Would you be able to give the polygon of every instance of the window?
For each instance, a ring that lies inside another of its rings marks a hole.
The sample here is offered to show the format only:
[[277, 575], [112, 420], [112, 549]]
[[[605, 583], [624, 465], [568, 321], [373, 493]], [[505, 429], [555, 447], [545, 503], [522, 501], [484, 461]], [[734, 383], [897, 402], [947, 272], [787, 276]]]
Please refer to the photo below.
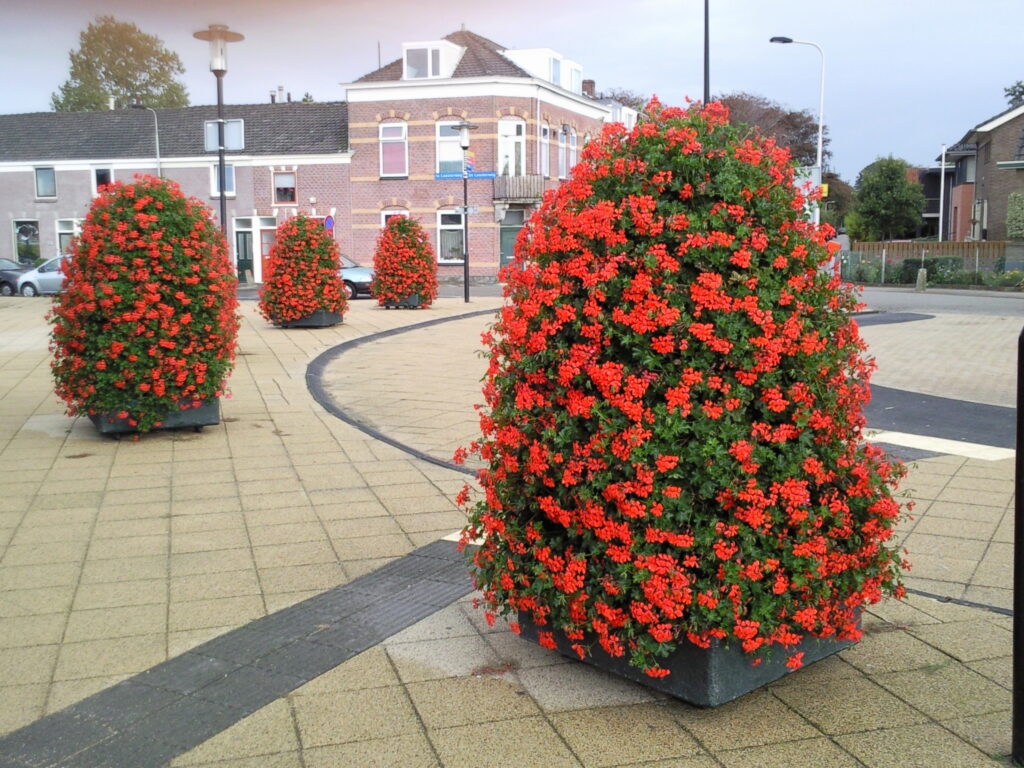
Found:
[[464, 258], [464, 235], [463, 214], [456, 212], [449, 212], [443, 211], [438, 213], [438, 238], [437, 259], [440, 264], [462, 263]]
[[551, 72], [551, 82], [556, 85], [561, 85], [561, 60], [552, 57], [550, 70]]
[[405, 65], [405, 79], [416, 79], [440, 76], [440, 48], [412, 48], [406, 50]]
[[[224, 190], [225, 196], [235, 196], [236, 191], [234, 166], [226, 163], [224, 167], [225, 175]], [[219, 164], [215, 164], [211, 166], [211, 183], [210, 188], [212, 197], [219, 197], [220, 193], [219, 186]]]
[[546, 178], [550, 176], [550, 126], [545, 122], [541, 127], [540, 140], [540, 172]]
[[525, 176], [525, 121], [517, 119], [503, 119], [499, 121], [498, 132], [498, 174], [505, 176]]
[[93, 171], [93, 192], [95, 196], [101, 189], [99, 188], [112, 184], [114, 180], [112, 169], [106, 168], [95, 168]]
[[570, 70], [570, 90], [577, 94], [582, 93], [582, 72], [578, 69], [574, 68]]
[[69, 253], [72, 239], [80, 233], [80, 219], [60, 219], [56, 222], [58, 250], [60, 255]]
[[17, 261], [26, 264], [31, 264], [40, 258], [39, 229], [37, 220], [13, 220], [13, 234], [15, 241], [15, 252]]
[[381, 211], [381, 227], [384, 227], [391, 218], [408, 217], [408, 211], [404, 209], [399, 209], [395, 208], [393, 209], [385, 209]]
[[[224, 122], [225, 150], [244, 150], [244, 121], [240, 119], [226, 119]], [[211, 152], [219, 150], [218, 137], [218, 120], [205, 121], [205, 151]]]
[[436, 168], [438, 173], [462, 172], [463, 154], [459, 141], [458, 121], [446, 121], [437, 124], [436, 133], [436, 155], [437, 159]]
[[408, 173], [407, 127], [404, 122], [383, 123], [379, 127], [380, 161], [380, 177], [406, 177]]
[[274, 193], [274, 204], [292, 204], [297, 201], [296, 188], [296, 174], [293, 172], [275, 172], [273, 175]]
[[558, 178], [565, 178], [567, 167], [566, 141], [567, 137], [564, 125], [558, 134]]
[[578, 156], [577, 151], [577, 134], [574, 128], [570, 128], [569, 131], [569, 149], [568, 147], [569, 157], [568, 168], [570, 169], [576, 165]]
[[52, 198], [56, 197], [56, 190], [55, 171], [53, 167], [43, 167], [35, 169], [35, 196], [38, 198]]

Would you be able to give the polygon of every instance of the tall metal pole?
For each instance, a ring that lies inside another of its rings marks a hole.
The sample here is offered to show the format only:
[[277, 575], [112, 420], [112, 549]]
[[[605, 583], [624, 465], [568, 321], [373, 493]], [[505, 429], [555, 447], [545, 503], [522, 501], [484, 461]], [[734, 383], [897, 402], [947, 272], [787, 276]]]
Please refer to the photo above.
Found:
[[1013, 578], [1013, 605], [1014, 611], [1013, 628], [1012, 737], [1011, 756], [1016, 765], [1024, 765], [1024, 329], [1018, 337], [1016, 423], [1014, 569]]
[[463, 263], [464, 283], [464, 300], [467, 304], [470, 300], [469, 275], [469, 257], [468, 238], [469, 234], [468, 221], [469, 214], [468, 205], [468, 172], [467, 157], [468, 149], [463, 149], [463, 186], [464, 196], [463, 213], [464, 235]]
[[946, 155], [946, 145], [942, 144], [940, 171], [940, 190], [939, 211], [938, 242], [942, 242], [944, 233], [944, 192], [945, 184], [944, 179], [945, 175]]
[[218, 182], [220, 206], [220, 226], [223, 234], [227, 237], [226, 216], [226, 198], [225, 194], [226, 180], [225, 157], [225, 124], [223, 114], [223, 81], [224, 71], [218, 70], [214, 71], [217, 87], [218, 143], [218, 155], [219, 159]]
[[704, 77], [703, 100], [706, 106], [710, 101], [710, 87], [709, 64], [709, 0], [705, 0], [704, 5]]

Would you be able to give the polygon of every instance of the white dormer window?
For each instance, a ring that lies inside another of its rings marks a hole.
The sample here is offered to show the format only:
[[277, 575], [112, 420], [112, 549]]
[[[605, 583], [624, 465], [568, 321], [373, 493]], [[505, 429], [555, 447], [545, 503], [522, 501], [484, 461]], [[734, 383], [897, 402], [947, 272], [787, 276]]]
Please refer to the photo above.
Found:
[[561, 60], [553, 57], [550, 61], [551, 65], [550, 69], [551, 75], [550, 79], [553, 84], [557, 85], [561, 85]]
[[407, 80], [450, 77], [463, 51], [461, 47], [449, 41], [443, 40], [434, 42], [412, 43], [406, 43], [403, 47], [403, 79]]

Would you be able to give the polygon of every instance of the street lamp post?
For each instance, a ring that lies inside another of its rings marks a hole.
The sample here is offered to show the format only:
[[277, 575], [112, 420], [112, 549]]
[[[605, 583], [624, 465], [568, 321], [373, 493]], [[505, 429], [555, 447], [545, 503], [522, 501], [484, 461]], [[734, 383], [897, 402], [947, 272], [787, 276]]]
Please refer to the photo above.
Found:
[[226, 201], [225, 192], [226, 182], [225, 159], [225, 125], [223, 115], [223, 78], [227, 70], [226, 46], [228, 42], [235, 42], [243, 40], [244, 36], [228, 29], [227, 25], [211, 24], [208, 28], [194, 33], [195, 38], [210, 42], [210, 69], [215, 75], [217, 87], [218, 157], [219, 158], [218, 183], [220, 206], [220, 224], [222, 232], [226, 235]]
[[154, 121], [155, 151], [156, 155], [156, 166], [157, 176], [162, 178], [161, 162], [160, 157], [159, 128], [157, 112], [152, 108], [138, 102], [133, 102], [130, 108], [137, 109], [145, 109], [152, 113]]
[[469, 215], [468, 196], [468, 152], [470, 144], [469, 132], [478, 128], [478, 126], [463, 120], [455, 126], [459, 133], [459, 143], [463, 153], [462, 173], [463, 183], [464, 201], [462, 209], [464, 236], [463, 259], [464, 293], [464, 300], [467, 304], [470, 299], [469, 276], [469, 255], [468, 242], [469, 236], [468, 219]]
[[[823, 182], [823, 144], [825, 69], [825, 54], [820, 45], [812, 42], [795, 40], [789, 37], [777, 36], [770, 39], [770, 43], [791, 44], [799, 44], [811, 46], [817, 49], [821, 57], [821, 64], [819, 98], [819, 107], [816, 164], [819, 174], [819, 184]], [[816, 225], [820, 224], [820, 204], [815, 204], [814, 221]]]

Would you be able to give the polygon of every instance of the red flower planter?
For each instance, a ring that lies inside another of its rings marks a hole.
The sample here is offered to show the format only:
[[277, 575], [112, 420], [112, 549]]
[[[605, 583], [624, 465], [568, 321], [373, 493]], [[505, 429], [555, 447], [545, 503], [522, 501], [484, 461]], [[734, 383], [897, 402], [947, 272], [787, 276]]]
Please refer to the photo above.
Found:
[[427, 235], [417, 220], [400, 216], [391, 218], [382, 230], [378, 240], [374, 258], [375, 276], [370, 290], [377, 299], [379, 305], [388, 308], [427, 308], [437, 296], [438, 289], [436, 260]]

